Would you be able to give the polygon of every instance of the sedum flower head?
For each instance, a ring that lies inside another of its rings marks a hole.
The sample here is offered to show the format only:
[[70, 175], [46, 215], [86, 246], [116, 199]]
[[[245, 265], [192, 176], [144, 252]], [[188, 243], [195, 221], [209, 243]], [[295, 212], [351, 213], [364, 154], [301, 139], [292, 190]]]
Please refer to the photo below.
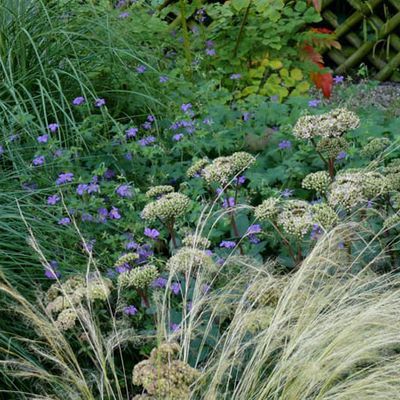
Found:
[[233, 177], [252, 165], [256, 161], [255, 157], [248, 153], [244, 152], [238, 152], [226, 157], [219, 157], [215, 159], [212, 163], [206, 166], [203, 170], [201, 174], [204, 178], [208, 184], [215, 182], [223, 186], [227, 185]]
[[400, 209], [400, 192], [395, 192], [391, 197], [391, 203], [394, 209]]
[[158, 269], [153, 265], [147, 265], [136, 267], [128, 271], [121, 273], [118, 277], [118, 283], [121, 288], [146, 289], [157, 277], [158, 275]]
[[112, 287], [112, 283], [109, 279], [98, 276], [91, 277], [88, 281], [82, 276], [78, 275], [70, 278], [64, 283], [51, 286], [46, 294], [46, 299], [47, 303], [46, 310], [49, 313], [55, 314], [72, 307], [80, 305], [84, 299], [91, 301], [98, 300], [105, 301], [110, 295]]
[[88, 299], [92, 301], [96, 300], [105, 301], [109, 297], [112, 288], [112, 284], [111, 280], [104, 278], [99, 278], [88, 281], [86, 295]]
[[204, 158], [195, 162], [187, 171], [186, 175], [191, 178], [201, 176], [201, 174], [204, 168], [209, 164], [209, 160], [205, 158]]
[[311, 228], [313, 224], [311, 209], [311, 206], [307, 202], [299, 200], [289, 200], [284, 203], [282, 212], [278, 216], [277, 222], [283, 229], [287, 234], [295, 236], [299, 238], [307, 234], [307, 233]]
[[146, 196], [149, 198], [158, 198], [161, 196], [165, 195], [165, 194], [174, 192], [174, 188], [172, 186], [168, 185], [159, 185], [151, 188], [146, 192]]
[[365, 145], [361, 151], [361, 155], [364, 157], [374, 157], [376, 156], [385, 150], [391, 143], [389, 139], [385, 137], [381, 137], [383, 138], [370, 138], [368, 143]]
[[77, 316], [77, 314], [75, 310], [71, 308], [67, 308], [60, 312], [55, 322], [55, 326], [61, 331], [66, 331], [74, 327], [76, 322]]
[[149, 396], [153, 396], [158, 399], [179, 400], [188, 399], [190, 392], [189, 388], [200, 375], [199, 371], [191, 367], [186, 363], [176, 359], [181, 347], [175, 343], [163, 343], [159, 348], [153, 349], [148, 360], [144, 360], [135, 366], [133, 372], [133, 384], [143, 386]]
[[374, 171], [352, 170], [347, 170], [337, 175], [335, 180], [331, 185], [329, 197], [329, 202], [333, 207], [340, 206], [348, 210], [363, 202], [384, 194], [388, 192], [390, 188], [390, 182], [388, 178], [379, 173]]
[[294, 136], [300, 139], [306, 140], [311, 139], [319, 135], [318, 122], [318, 116], [306, 115], [299, 118], [293, 129]]
[[358, 127], [360, 123], [359, 117], [353, 112], [345, 108], [338, 108], [324, 114], [312, 116], [308, 115], [300, 117], [293, 129], [293, 133], [297, 138], [305, 140], [312, 139], [316, 137], [329, 138], [337, 138], [342, 136], [346, 132], [354, 129]]
[[191, 235], [187, 235], [182, 241], [183, 245], [187, 247], [192, 247], [202, 249], [207, 249], [210, 247], [211, 243], [208, 239], [198, 235], [192, 234]]
[[133, 263], [139, 258], [138, 254], [134, 253], [127, 253], [118, 258], [118, 259], [115, 263], [115, 267], [120, 267], [126, 265], [124, 264], [129, 264]]
[[183, 215], [188, 209], [190, 205], [190, 199], [186, 195], [179, 193], [168, 193], [159, 199], [152, 202], [146, 205], [142, 212], [142, 217], [146, 220], [152, 221], [157, 219], [161, 219], [162, 221], [171, 220]]
[[276, 198], [271, 197], [263, 201], [255, 210], [255, 217], [258, 219], [262, 220], [275, 219], [278, 213], [279, 209], [280, 200]]
[[318, 152], [325, 154], [330, 158], [336, 158], [340, 153], [344, 152], [348, 149], [349, 145], [348, 141], [343, 137], [337, 137], [333, 138], [323, 138], [317, 143], [316, 148]]
[[400, 159], [393, 159], [384, 169], [384, 173], [388, 182], [388, 184], [391, 190], [395, 191], [400, 190]]
[[255, 163], [256, 159], [255, 157], [250, 154], [246, 152], [237, 152], [233, 154], [229, 157], [229, 158], [232, 164], [232, 166], [235, 175], [243, 171], [248, 168], [253, 164]]
[[317, 192], [322, 193], [326, 193], [331, 182], [331, 180], [328, 172], [324, 171], [320, 171], [318, 172], [309, 174], [303, 179], [302, 183], [302, 187], [309, 190], [314, 190]]
[[316, 204], [312, 206], [312, 213], [314, 222], [327, 231], [339, 223], [339, 218], [336, 212], [327, 204]]
[[207, 272], [212, 272], [216, 270], [216, 265], [210, 255], [209, 255], [203, 250], [191, 247], [183, 247], [178, 250], [176, 254], [174, 255], [168, 260], [166, 265], [167, 269], [175, 273], [180, 272], [186, 272], [193, 271], [201, 269]]
[[333, 110], [326, 114], [323, 114], [327, 117], [323, 118], [322, 131], [322, 136], [327, 137], [338, 137], [342, 136], [345, 132], [356, 129], [360, 124], [360, 120], [358, 116], [353, 112], [345, 108], [339, 108]]

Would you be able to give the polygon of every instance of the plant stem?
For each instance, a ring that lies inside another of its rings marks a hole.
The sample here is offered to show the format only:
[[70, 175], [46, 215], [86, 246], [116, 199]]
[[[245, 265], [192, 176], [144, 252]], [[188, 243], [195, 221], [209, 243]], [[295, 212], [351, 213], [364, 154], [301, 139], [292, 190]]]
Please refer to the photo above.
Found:
[[176, 250], [178, 246], [177, 245], [176, 238], [174, 230], [174, 220], [172, 220], [168, 225], [167, 223], [167, 228], [170, 235], [173, 246], [175, 250]]
[[241, 24], [238, 36], [236, 42], [234, 50], [234, 57], [236, 57], [241, 39], [244, 31], [244, 27], [247, 21], [251, 5], [252, 5], [252, 0], [250, 0], [245, 12], [245, 14], [241, 23]]
[[277, 232], [281, 238], [288, 250], [290, 255], [293, 260], [296, 265], [297, 263], [297, 259], [294, 251], [290, 243], [284, 236], [276, 224], [274, 224], [271, 220], [271, 223], [274, 228]]
[[[234, 214], [234, 212], [231, 212], [230, 214], [230, 218], [231, 224], [235, 237], [240, 238], [240, 234], [237, 226]], [[238, 247], [241, 255], [244, 255], [244, 252], [241, 244], [239, 243]]]
[[137, 289], [137, 291], [143, 302], [143, 303], [147, 309], [148, 308], [150, 307], [150, 304], [146, 291], [142, 289]]
[[185, 0], [179, 0], [180, 9], [181, 15], [181, 21], [183, 37], [183, 43], [186, 61], [187, 63], [187, 71], [189, 75], [190, 76], [191, 76], [191, 72], [192, 60], [190, 48], [190, 41], [189, 36], [186, 19], [185, 12]]
[[328, 166], [329, 174], [332, 180], [334, 179], [335, 173], [334, 160], [333, 158], [329, 158], [328, 161]]

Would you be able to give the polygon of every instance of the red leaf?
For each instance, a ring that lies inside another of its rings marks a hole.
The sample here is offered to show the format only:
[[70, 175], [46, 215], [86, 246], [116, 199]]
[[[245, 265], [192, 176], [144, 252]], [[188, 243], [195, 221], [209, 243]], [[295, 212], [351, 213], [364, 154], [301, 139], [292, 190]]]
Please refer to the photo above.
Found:
[[324, 97], [329, 98], [330, 98], [332, 92], [333, 84], [333, 78], [332, 74], [328, 72], [324, 73], [320, 72], [312, 72], [311, 74], [311, 78], [315, 85], [318, 89], [322, 90]]
[[316, 49], [309, 45], [305, 45], [303, 48], [303, 50], [306, 56], [305, 58], [315, 64], [323, 64], [323, 60], [322, 56]]

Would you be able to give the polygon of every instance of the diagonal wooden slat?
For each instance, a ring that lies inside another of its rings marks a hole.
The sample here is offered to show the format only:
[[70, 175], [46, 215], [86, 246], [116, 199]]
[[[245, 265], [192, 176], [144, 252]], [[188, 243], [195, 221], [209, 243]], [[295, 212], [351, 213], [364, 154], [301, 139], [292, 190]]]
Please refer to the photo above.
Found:
[[[376, 42], [370, 42], [366, 42], [350, 57], [341, 65], [336, 69], [336, 73], [341, 74], [352, 67], [359, 63], [368, 53], [372, 51]], [[400, 12], [399, 12], [390, 19], [379, 29], [378, 34], [377, 40], [381, 40], [388, 36], [400, 23]]]
[[[345, 62], [346, 58], [336, 49], [331, 49], [327, 54], [335, 63], [339, 65]], [[335, 30], [339, 25], [336, 16], [332, 11], [328, 10], [323, 13], [323, 17]], [[356, 49], [362, 46], [363, 42], [355, 33], [351, 32], [345, 35], [346, 40], [353, 45]], [[385, 62], [379, 58], [373, 56], [370, 53], [367, 57], [370, 62], [379, 70], [386, 66], [386, 62]]]
[[[351, 29], [365, 18], [369, 16], [373, 12], [374, 8], [378, 6], [384, 0], [371, 0], [363, 4], [362, 7], [358, 9], [352, 5], [352, 6], [358, 10], [352, 14], [347, 20], [338, 27], [335, 33], [336, 37], [339, 38], [348, 33]], [[346, 0], [351, 4], [352, 0]]]

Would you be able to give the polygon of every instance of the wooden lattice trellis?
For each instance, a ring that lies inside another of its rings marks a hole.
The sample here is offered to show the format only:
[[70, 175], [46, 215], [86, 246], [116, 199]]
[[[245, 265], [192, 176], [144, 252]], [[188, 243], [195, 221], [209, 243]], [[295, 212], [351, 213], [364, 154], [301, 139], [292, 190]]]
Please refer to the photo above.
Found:
[[[335, 35], [343, 46], [342, 50], [333, 49], [326, 54], [337, 66], [335, 70], [335, 74], [342, 74], [359, 65], [363, 62], [370, 64], [378, 71], [374, 77], [378, 80], [383, 81], [389, 79], [399, 80], [400, 75], [396, 70], [400, 65], [400, 36], [395, 32], [400, 30], [400, 0], [323, 0], [322, 5], [322, 15], [326, 24], [335, 30]], [[347, 2], [352, 10], [341, 24], [333, 11], [336, 2]], [[367, 19], [368, 25], [374, 28], [375, 33], [365, 38], [362, 32]], [[383, 44], [386, 48], [384, 54], [376, 51], [377, 47]]]

